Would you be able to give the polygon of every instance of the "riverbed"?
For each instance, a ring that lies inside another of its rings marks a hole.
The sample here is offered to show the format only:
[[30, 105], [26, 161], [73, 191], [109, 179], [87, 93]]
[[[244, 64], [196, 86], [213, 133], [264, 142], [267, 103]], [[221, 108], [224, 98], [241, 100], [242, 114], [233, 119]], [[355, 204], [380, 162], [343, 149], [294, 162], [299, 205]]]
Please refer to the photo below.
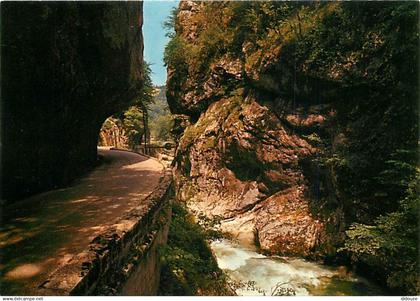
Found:
[[386, 295], [386, 293], [378, 286], [364, 278], [347, 271], [342, 267], [333, 267], [310, 261], [301, 258], [273, 256], [266, 256], [258, 253], [255, 249], [250, 246], [245, 246], [233, 241], [227, 240], [219, 240], [211, 243], [211, 247], [216, 257], [219, 267], [227, 273], [238, 295], [246, 296], [255, 295], [316, 295], [353, 296], [363, 296]]

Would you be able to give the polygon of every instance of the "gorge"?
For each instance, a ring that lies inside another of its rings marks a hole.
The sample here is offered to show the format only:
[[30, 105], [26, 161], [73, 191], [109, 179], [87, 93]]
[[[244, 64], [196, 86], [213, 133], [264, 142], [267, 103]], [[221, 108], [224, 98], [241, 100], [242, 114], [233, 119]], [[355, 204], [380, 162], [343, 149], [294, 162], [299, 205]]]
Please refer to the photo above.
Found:
[[[418, 156], [419, 6], [418, 2], [180, 1], [165, 23], [169, 40], [163, 54], [168, 77], [165, 88], [151, 81], [149, 65], [143, 58], [143, 2], [6, 2], [1, 4], [1, 181], [0, 270], [1, 294], [23, 291], [36, 295], [250, 295], [420, 295]], [[175, 145], [172, 165], [148, 156], [146, 144]]]
[[[418, 292], [418, 260], [417, 231], [418, 197], [416, 192], [418, 132], [418, 24], [418, 5], [411, 3], [386, 3], [360, 2], [356, 3], [206, 2], [182, 1], [172, 17], [174, 32], [165, 52], [165, 61], [168, 67], [167, 98], [170, 109], [175, 116], [179, 142], [174, 162], [174, 178], [177, 196], [194, 214], [220, 222], [220, 229], [246, 244], [254, 243], [262, 253], [319, 259], [338, 264], [350, 264], [395, 290]], [[398, 252], [411, 259], [400, 260], [395, 257]], [[400, 223], [409, 223], [409, 231], [402, 230]]]

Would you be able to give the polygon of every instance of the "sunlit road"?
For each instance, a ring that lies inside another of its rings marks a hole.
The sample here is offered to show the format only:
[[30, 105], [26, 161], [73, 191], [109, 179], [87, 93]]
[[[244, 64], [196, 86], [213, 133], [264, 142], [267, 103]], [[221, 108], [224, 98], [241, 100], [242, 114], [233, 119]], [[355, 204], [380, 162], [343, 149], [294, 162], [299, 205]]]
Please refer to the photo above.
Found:
[[163, 172], [163, 167], [159, 162], [134, 153], [114, 150], [100, 149], [99, 153], [104, 157], [104, 163], [92, 172], [70, 187], [37, 195], [3, 209], [0, 231], [0, 295], [32, 295], [36, 294], [38, 286], [53, 272], [60, 266], [66, 263], [76, 254], [86, 249], [93, 238], [113, 223], [126, 212], [140, 204], [152, 191], [156, 187]]

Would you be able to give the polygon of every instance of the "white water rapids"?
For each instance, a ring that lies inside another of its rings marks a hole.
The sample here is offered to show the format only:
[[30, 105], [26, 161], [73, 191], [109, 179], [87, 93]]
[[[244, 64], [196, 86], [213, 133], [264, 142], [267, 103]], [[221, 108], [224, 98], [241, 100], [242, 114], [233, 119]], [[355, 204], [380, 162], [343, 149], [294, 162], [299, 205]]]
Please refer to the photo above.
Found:
[[287, 292], [298, 295], [384, 295], [385, 293], [378, 287], [365, 279], [339, 269], [308, 261], [300, 258], [265, 256], [249, 248], [228, 240], [219, 240], [211, 243], [211, 247], [216, 257], [219, 267], [224, 270], [235, 283], [242, 283], [242, 285], [236, 286], [236, 293], [239, 295], [271, 295], [276, 292], [284, 295]]

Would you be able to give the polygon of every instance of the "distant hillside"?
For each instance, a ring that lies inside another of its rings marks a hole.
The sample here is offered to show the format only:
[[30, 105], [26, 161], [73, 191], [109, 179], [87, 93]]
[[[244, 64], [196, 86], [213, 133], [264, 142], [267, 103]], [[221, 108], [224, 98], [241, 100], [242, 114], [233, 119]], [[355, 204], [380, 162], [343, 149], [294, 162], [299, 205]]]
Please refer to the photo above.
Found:
[[158, 86], [154, 88], [159, 91], [154, 98], [154, 103], [151, 104], [149, 108], [149, 125], [152, 138], [159, 141], [164, 141], [171, 140], [170, 131], [172, 127], [172, 120], [168, 105], [166, 98], [166, 86]]
[[149, 112], [150, 120], [151, 121], [155, 119], [159, 116], [168, 114], [169, 113], [169, 109], [168, 104], [166, 100], [166, 87], [164, 86], [157, 86], [154, 88], [158, 91], [154, 98], [154, 103], [151, 104], [149, 109], [151, 110]]

